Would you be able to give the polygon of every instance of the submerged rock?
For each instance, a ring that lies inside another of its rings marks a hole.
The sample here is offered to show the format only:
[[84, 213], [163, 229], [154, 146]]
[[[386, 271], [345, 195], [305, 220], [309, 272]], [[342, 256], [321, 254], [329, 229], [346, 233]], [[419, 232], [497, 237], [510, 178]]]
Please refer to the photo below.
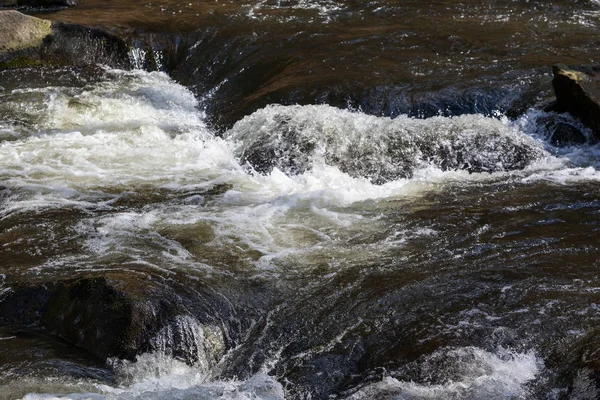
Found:
[[560, 112], [568, 112], [579, 119], [587, 126], [592, 129], [595, 136], [600, 138], [600, 66], [567, 66], [563, 64], [558, 64], [553, 67], [553, 75], [554, 73], [553, 85], [557, 100], [553, 110]]
[[201, 363], [208, 367], [217, 363], [225, 351], [225, 340], [222, 329], [205, 315], [202, 322], [192, 315], [175, 293], [147, 282], [118, 276], [114, 277], [99, 276], [95, 277], [55, 281], [50, 283], [22, 283], [14, 285], [0, 298], [0, 327], [19, 329], [39, 330], [85, 350], [101, 359], [113, 357], [132, 360], [143, 352], [158, 351], [192, 364]]
[[587, 139], [585, 135], [578, 129], [572, 125], [565, 123], [558, 123], [554, 129], [553, 133], [550, 139], [551, 144], [554, 146], [560, 147], [586, 143]]
[[14, 10], [0, 11], [0, 69], [47, 66], [67, 66], [97, 64], [102, 64], [120, 68], [129, 68], [130, 64], [127, 46], [124, 41], [104, 31], [73, 24], [55, 23], [26, 15]]
[[427, 119], [415, 119], [404, 116], [392, 119], [354, 113], [328, 106], [269, 106], [237, 122], [232, 129], [225, 133], [225, 137], [236, 144], [235, 152], [242, 164], [259, 173], [268, 174], [277, 169], [288, 175], [303, 174], [317, 165], [335, 166], [352, 177], [369, 179], [372, 183], [381, 184], [402, 178], [410, 178], [418, 170], [431, 167], [447, 170], [464, 170], [470, 172], [491, 172], [523, 169], [544, 155], [543, 149], [529, 137], [498, 120], [482, 116], [434, 117]]

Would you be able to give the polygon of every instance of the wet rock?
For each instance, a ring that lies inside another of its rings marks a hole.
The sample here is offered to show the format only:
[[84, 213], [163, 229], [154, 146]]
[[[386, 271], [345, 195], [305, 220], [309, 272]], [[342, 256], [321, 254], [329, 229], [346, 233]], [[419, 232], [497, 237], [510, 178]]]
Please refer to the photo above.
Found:
[[563, 64], [558, 64], [553, 67], [554, 78], [553, 85], [557, 100], [554, 110], [564, 112], [568, 112], [579, 119], [587, 126], [592, 129], [593, 133], [600, 139], [600, 66], [567, 66]]
[[43, 59], [55, 64], [67, 65], [71, 66], [75, 65], [79, 66], [95, 64], [101, 64], [119, 68], [131, 68], [127, 44], [121, 39], [100, 29], [90, 28], [75, 24], [53, 23], [53, 34], [45, 43], [41, 53]]
[[117, 357], [133, 359], [138, 352], [148, 348], [147, 339], [156, 330], [157, 316], [168, 311], [156, 309], [155, 305], [147, 302], [143, 292], [134, 294], [119, 287], [119, 283], [100, 276], [100, 278], [82, 279], [62, 285], [57, 289], [48, 303], [42, 318], [42, 325], [50, 333], [87, 350], [102, 358]]
[[373, 184], [381, 184], [401, 178], [410, 178], [414, 172], [426, 165], [431, 165], [444, 170], [464, 170], [474, 173], [522, 169], [543, 156], [543, 149], [531, 140], [513, 135], [499, 123], [494, 127], [482, 128], [487, 119], [475, 121], [469, 117], [458, 117], [454, 119], [437, 118], [430, 121], [401, 118], [393, 120], [362, 116], [327, 106], [270, 106], [238, 121], [224, 136], [237, 144], [236, 153], [242, 163], [259, 173], [270, 174], [275, 168], [288, 175], [303, 174], [319, 163], [337, 167], [352, 177], [369, 179]]
[[572, 341], [566, 339], [558, 344], [557, 348], [551, 353], [546, 362], [546, 366], [552, 370], [557, 371], [555, 379], [555, 387], [562, 387], [566, 388], [568, 395], [564, 398], [577, 399], [596, 399], [600, 398], [600, 335], [598, 335], [598, 329], [592, 329], [579, 338]]
[[553, 133], [550, 139], [550, 141], [553, 146], [560, 147], [569, 146], [578, 144], [582, 144], [586, 143], [587, 139], [585, 135], [578, 129], [572, 125], [565, 123], [558, 123], [554, 129]]
[[124, 41], [104, 31], [73, 24], [55, 23], [26, 15], [14, 10], [0, 11], [0, 69], [48, 66], [78, 66], [94, 64], [101, 64], [121, 68], [129, 68], [130, 64], [127, 46]]
[[22, 283], [12, 285], [8, 288], [1, 290], [2, 294], [0, 297], [0, 326], [30, 326], [37, 325], [42, 317], [43, 311], [51, 296], [55, 289], [55, 285], [46, 283], [27, 284]]
[[[120, 276], [103, 276], [57, 281], [50, 283], [22, 283], [14, 284], [0, 292], [0, 327], [36, 329], [85, 350], [101, 359], [113, 357], [133, 360], [140, 354], [152, 351], [158, 351], [192, 364], [201, 363], [208, 366], [216, 364], [225, 352], [225, 341], [223, 329], [206, 315], [202, 315], [203, 322], [191, 315], [181, 298], [174, 292], [144, 280], [127, 278]], [[195, 298], [194, 302], [201, 303], [202, 299]]]

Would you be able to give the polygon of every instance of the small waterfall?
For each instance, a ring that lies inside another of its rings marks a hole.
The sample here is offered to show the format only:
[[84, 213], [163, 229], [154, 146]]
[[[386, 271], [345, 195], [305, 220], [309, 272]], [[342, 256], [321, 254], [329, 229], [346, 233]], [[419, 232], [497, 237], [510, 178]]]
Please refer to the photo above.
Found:
[[223, 334], [219, 327], [212, 325], [204, 325], [200, 323], [195, 319], [189, 316], [178, 316], [174, 321], [163, 328], [157, 335], [151, 343], [152, 351], [160, 353], [176, 359], [184, 361], [197, 367], [200, 371], [207, 372], [212, 367], [217, 364], [223, 355], [225, 350], [225, 344]]
[[136, 37], [130, 40], [129, 49], [129, 57], [131, 64], [134, 69], [140, 69], [148, 71], [154, 71], [169, 72], [173, 70], [189, 52], [189, 48], [179, 35], [167, 33], [161, 34], [149, 34]]

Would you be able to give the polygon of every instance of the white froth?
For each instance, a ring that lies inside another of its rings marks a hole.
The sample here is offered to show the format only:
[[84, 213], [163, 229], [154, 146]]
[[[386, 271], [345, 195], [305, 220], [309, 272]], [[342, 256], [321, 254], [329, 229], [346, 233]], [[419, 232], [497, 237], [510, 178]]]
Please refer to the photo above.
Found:
[[[21, 400], [142, 400], [185, 399], [210, 400], [214, 399], [229, 400], [280, 400], [284, 398], [284, 388], [272, 377], [261, 371], [245, 380], [219, 380], [211, 378], [212, 370], [223, 355], [224, 344], [221, 330], [215, 326], [203, 326], [191, 317], [179, 317], [170, 325], [163, 328], [157, 335], [153, 342], [154, 352], [139, 355], [135, 362], [124, 360], [112, 359], [108, 361], [115, 372], [117, 385], [112, 386], [84, 380], [65, 382], [62, 387], [51, 379], [35, 384], [39, 387], [47, 386], [51, 390], [60, 389], [64, 394], [52, 394], [30, 393]], [[182, 362], [175, 358], [173, 352], [175, 348], [189, 353], [191, 363]], [[78, 387], [86, 392], [77, 392]]]
[[[512, 352], [502, 348], [496, 353], [491, 353], [475, 347], [465, 347], [440, 352], [454, 363], [449, 366], [449, 371], [431, 371], [432, 375], [437, 376], [446, 374], [450, 376], [444, 384], [429, 384], [410, 381], [402, 381], [389, 376], [377, 383], [368, 385], [346, 399], [350, 400], [390, 398], [401, 399], [440, 399], [444, 398], [465, 399], [490, 399], [527, 398], [532, 395], [527, 387], [527, 383], [533, 381], [543, 368], [543, 364], [533, 351], [522, 353]], [[431, 357], [438, 359], [441, 354], [436, 354]], [[435, 361], [431, 366], [436, 367]]]
[[[416, 194], [432, 184], [497, 180], [505, 176], [520, 177], [525, 180], [550, 179], [560, 180], [598, 179], [597, 169], [600, 151], [599, 146], [584, 146], [553, 150], [556, 156], [546, 155], [520, 171], [470, 174], [465, 171], [443, 171], [432, 165], [415, 163], [412, 177], [392, 179], [381, 185], [374, 184], [367, 178], [342, 172], [339, 166], [330, 165], [324, 157], [326, 151], [339, 156], [341, 165], [361, 170], [364, 160], [370, 165], [394, 170], [397, 166], [384, 164], [390, 160], [377, 158], [388, 150], [384, 144], [395, 136], [402, 136], [406, 142], [438, 140], [440, 136], [458, 137], [458, 144], [468, 146], [470, 135], [486, 131], [490, 136], [533, 147], [540, 146], [528, 135], [535, 134], [536, 118], [528, 114], [517, 122], [475, 115], [451, 118], [437, 117], [424, 120], [400, 117], [393, 120], [340, 110], [327, 106], [268, 107], [239, 122], [226, 136], [227, 141], [214, 137], [204, 123], [203, 115], [193, 94], [161, 73], [108, 71], [105, 79], [80, 90], [53, 88], [39, 108], [40, 129], [37, 134], [2, 142], [0, 146], [0, 176], [8, 187], [23, 189], [31, 194], [8, 203], [5, 210], [76, 205], [86, 208], [107, 202], [122, 192], [158, 188], [173, 190], [190, 190], [209, 187], [217, 183], [229, 183], [233, 188], [222, 197], [222, 205], [270, 204], [275, 207], [312, 204], [318, 209], [345, 207], [360, 201]], [[263, 146], [276, 145], [269, 140], [279, 140], [276, 119], [282, 115], [304, 129], [303, 133], [316, 143], [310, 168], [300, 174], [290, 175], [276, 168], [267, 175], [245, 173], [236, 159], [243, 147], [253, 140], [264, 140]], [[405, 155], [420, 160], [418, 148], [407, 146]]]
[[244, 7], [246, 16], [255, 20], [267, 20], [274, 19], [281, 23], [287, 23], [300, 17], [294, 13], [286, 17], [278, 16], [277, 14], [271, 15], [269, 11], [285, 11], [289, 10], [300, 11], [308, 11], [313, 12], [319, 17], [319, 21], [326, 23], [330, 22], [334, 15], [345, 8], [341, 2], [332, 0], [296, 0], [283, 2], [279, 1], [265, 0], [261, 0]]
[[146, 354], [139, 357], [135, 366], [136, 372], [140, 373], [132, 385], [124, 387], [113, 387], [97, 384], [94, 391], [64, 394], [49, 394], [33, 393], [25, 395], [21, 400], [153, 400], [176, 399], [213, 400], [284, 400], [284, 388], [273, 378], [263, 373], [257, 374], [244, 381], [234, 380], [212, 381], [205, 375], [184, 363], [151, 354]]
[[[155, 73], [112, 71], [107, 79], [74, 95], [68, 90], [52, 94], [41, 110], [40, 120], [44, 121], [37, 135], [0, 143], [0, 176], [10, 187], [24, 189], [31, 193], [30, 202], [36, 197], [39, 206], [45, 201], [49, 207], [63, 199], [66, 206], [69, 201], [97, 201], [109, 195], [145, 187], [183, 188], [203, 184], [225, 174], [244, 174], [232, 155], [228, 144], [212, 135], [205, 126], [202, 113], [196, 108], [198, 102], [188, 90], [174, 83], [165, 74]], [[16, 206], [26, 206], [21, 200]]]
[[[413, 197], [442, 186], [492, 182], [508, 178], [525, 181], [544, 180], [598, 180], [598, 148], [591, 146], [553, 150], [546, 143], [547, 136], [539, 132], [539, 115], [530, 112], [516, 122], [474, 114], [451, 118], [439, 117], [422, 120], [402, 116], [395, 119], [376, 117], [326, 106], [270, 106], [242, 119], [221, 139], [214, 136], [205, 125], [203, 115], [193, 94], [161, 73], [108, 71], [105, 78], [82, 89], [53, 88], [43, 99], [43, 106], [31, 108], [40, 114], [40, 133], [0, 143], [0, 175], [5, 185], [17, 194], [6, 197], [2, 214], [51, 208], [73, 207], [113, 212], [81, 220], [76, 231], [86, 239], [87, 249], [93, 257], [127, 256], [131, 261], [160, 268], [162, 258], [173, 268], [184, 265], [199, 269], [211, 269], [202, 255], [205, 250], [231, 248], [230, 261], [241, 259], [262, 269], [274, 269], [278, 259], [322, 252], [324, 246], [331, 249], [337, 239], [350, 237], [361, 229], [378, 229], [378, 221], [363, 217], [359, 203], [399, 197]], [[464, 170], [443, 171], [436, 165], [428, 164], [415, 143], [451, 141], [469, 151], [470, 139], [483, 132], [501, 143], [513, 143], [537, 149], [544, 155], [520, 171], [499, 171], [491, 173], [470, 173]], [[239, 152], [250, 143], [277, 147], [284, 136], [280, 130], [282, 118], [304, 138], [315, 143], [309, 168], [299, 174], [289, 174], [277, 168], [266, 174], [250, 172], [238, 163]], [[407, 158], [414, 157], [412, 176], [393, 179], [378, 185], [366, 177], [343, 172], [341, 166], [328, 164], [327, 152], [342, 165], [361, 168], [362, 161], [394, 170], [388, 159], [378, 158], [390, 150], [385, 146], [399, 136]], [[119, 200], [130, 195], [153, 196], [157, 191], [183, 193], [181, 201], [169, 202], [159, 194], [157, 203], [140, 210], [113, 209]], [[415, 233], [405, 232], [389, 238], [380, 245], [396, 246]], [[204, 196], [204, 191], [223, 183], [227, 188], [220, 195]], [[182, 245], [177, 229], [185, 231], [192, 244]], [[556, 154], [543, 153], [543, 146]]]

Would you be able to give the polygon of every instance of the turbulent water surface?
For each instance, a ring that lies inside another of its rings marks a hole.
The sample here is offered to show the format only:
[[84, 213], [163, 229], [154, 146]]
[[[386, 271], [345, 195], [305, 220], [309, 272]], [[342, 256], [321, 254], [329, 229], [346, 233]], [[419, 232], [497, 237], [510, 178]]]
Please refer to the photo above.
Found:
[[[596, 63], [600, 6], [596, 1], [307, 1], [85, 1], [76, 8], [48, 13], [46, 17], [107, 27], [131, 36], [133, 71], [102, 67], [0, 71], [0, 302], [24, 284], [48, 285], [62, 279], [105, 277], [129, 287], [151, 286], [177, 297], [189, 312], [167, 320], [134, 359], [104, 359], [32, 326], [0, 326], [0, 398], [13, 399], [418, 399], [595, 398], [599, 379], [600, 268], [600, 144], [572, 117], [541, 111], [552, 98], [549, 67], [553, 62]], [[551, 136], [556, 124], [578, 126], [587, 142], [555, 148]]]

